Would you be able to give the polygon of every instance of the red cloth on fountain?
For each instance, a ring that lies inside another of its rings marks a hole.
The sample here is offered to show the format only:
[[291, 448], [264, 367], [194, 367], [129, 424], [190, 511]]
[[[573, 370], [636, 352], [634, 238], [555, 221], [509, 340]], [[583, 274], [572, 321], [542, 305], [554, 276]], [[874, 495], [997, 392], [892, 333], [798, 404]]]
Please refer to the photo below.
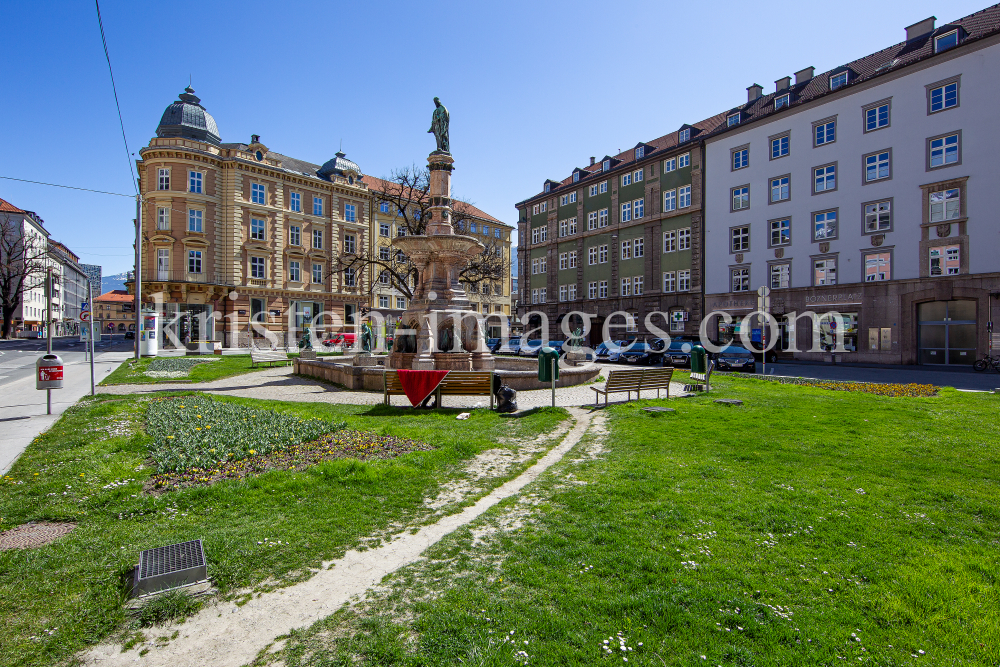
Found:
[[401, 370], [397, 372], [403, 389], [412, 406], [418, 406], [435, 391], [440, 383], [448, 373], [448, 370]]

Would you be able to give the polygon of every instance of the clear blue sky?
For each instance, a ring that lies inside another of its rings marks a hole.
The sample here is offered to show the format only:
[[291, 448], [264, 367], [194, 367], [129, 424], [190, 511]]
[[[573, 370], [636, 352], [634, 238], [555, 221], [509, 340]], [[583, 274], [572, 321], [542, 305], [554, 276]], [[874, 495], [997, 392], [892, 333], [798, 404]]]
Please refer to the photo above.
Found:
[[[272, 150], [320, 164], [340, 146], [368, 175], [385, 176], [394, 168], [423, 161], [435, 145], [428, 130], [435, 95], [450, 109], [455, 192], [504, 222], [516, 222], [515, 203], [539, 191], [545, 178], [562, 179], [589, 158], [633, 146], [742, 103], [752, 82], [771, 92], [774, 80], [812, 64], [820, 72], [903, 40], [904, 27], [934, 14], [943, 23], [985, 8], [981, 0], [842, 1], [830, 6], [805, 3], [541, 2], [263, 2], [255, 0], [154, 3], [103, 0], [101, 8], [130, 150], [136, 152], [150, 140], [163, 110], [193, 77], [193, 87], [217, 122], [224, 142], [245, 141], [256, 132]], [[7, 2], [0, 11], [6, 37], [0, 175], [127, 193], [133, 192], [93, 2]], [[88, 263], [103, 264], [106, 275], [132, 268], [133, 200], [0, 180], [0, 197], [42, 216], [54, 238], [64, 241]]]

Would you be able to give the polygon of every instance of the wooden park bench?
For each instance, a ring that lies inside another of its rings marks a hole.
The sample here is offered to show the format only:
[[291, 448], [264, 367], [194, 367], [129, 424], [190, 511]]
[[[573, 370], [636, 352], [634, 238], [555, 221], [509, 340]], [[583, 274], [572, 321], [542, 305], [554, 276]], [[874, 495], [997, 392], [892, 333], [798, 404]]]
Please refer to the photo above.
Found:
[[605, 397], [605, 406], [608, 406], [608, 394], [617, 393], [627, 392], [629, 402], [631, 398], [631, 392], [635, 392], [639, 400], [641, 390], [648, 390], [657, 389], [657, 398], [659, 398], [659, 389], [666, 389], [666, 398], [669, 398], [669, 386], [673, 371], [672, 367], [656, 369], [614, 370], [609, 372], [608, 378], [603, 388], [591, 387], [595, 392], [595, 407], [599, 406], [599, 397], [602, 393]]
[[252, 367], [256, 367], [257, 364], [267, 363], [272, 364], [277, 362], [286, 363], [291, 363], [291, 359], [288, 356], [287, 352], [283, 350], [263, 350], [256, 347], [251, 347], [251, 355]]
[[[450, 371], [434, 391], [437, 408], [442, 407], [442, 395], [489, 396], [491, 411], [494, 406], [493, 383], [495, 374], [491, 371]], [[387, 370], [384, 374], [384, 405], [391, 405], [390, 397], [394, 395], [405, 395], [397, 370]]]

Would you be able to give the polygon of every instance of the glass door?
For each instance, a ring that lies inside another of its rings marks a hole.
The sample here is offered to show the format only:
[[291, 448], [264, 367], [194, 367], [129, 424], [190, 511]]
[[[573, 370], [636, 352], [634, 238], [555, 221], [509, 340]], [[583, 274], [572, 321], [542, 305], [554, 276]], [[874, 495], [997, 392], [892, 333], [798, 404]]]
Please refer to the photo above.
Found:
[[918, 332], [918, 356], [920, 364], [963, 365], [972, 364], [976, 358], [976, 302], [969, 300], [958, 300], [954, 301], [940, 301], [917, 304]]
[[157, 280], [169, 280], [169, 249], [157, 249]]

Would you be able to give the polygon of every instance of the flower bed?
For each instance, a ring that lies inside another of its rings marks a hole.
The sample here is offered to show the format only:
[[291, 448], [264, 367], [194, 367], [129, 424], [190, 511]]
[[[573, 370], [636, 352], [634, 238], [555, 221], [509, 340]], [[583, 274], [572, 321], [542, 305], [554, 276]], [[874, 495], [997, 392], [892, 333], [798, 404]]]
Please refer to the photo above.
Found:
[[342, 430], [312, 441], [236, 460], [222, 460], [208, 467], [194, 467], [183, 471], [163, 473], [152, 476], [146, 485], [146, 491], [154, 494], [191, 486], [208, 485], [227, 479], [241, 479], [271, 470], [301, 470], [324, 461], [345, 458], [355, 458], [360, 460], [387, 459], [414, 451], [427, 451], [433, 449], [429, 444], [413, 440], [360, 431]]
[[730, 378], [746, 378], [761, 379], [781, 383], [815, 387], [838, 391], [862, 392], [891, 397], [931, 397], [937, 395], [939, 387], [930, 384], [876, 383], [871, 382], [823, 380], [809, 378], [776, 376], [757, 374], [718, 373]]
[[341, 429], [345, 425], [320, 419], [303, 420], [293, 415], [212, 400], [206, 397], [191, 396], [155, 400], [148, 409], [146, 430], [155, 442], [151, 454], [157, 473], [177, 472], [197, 468], [210, 468], [229, 461], [246, 459], [259, 455], [266, 455]]
[[204, 358], [170, 357], [156, 357], [151, 360], [143, 373], [149, 377], [166, 378], [177, 378], [187, 376], [194, 367], [199, 364], [211, 362], [218, 360], [214, 357]]

